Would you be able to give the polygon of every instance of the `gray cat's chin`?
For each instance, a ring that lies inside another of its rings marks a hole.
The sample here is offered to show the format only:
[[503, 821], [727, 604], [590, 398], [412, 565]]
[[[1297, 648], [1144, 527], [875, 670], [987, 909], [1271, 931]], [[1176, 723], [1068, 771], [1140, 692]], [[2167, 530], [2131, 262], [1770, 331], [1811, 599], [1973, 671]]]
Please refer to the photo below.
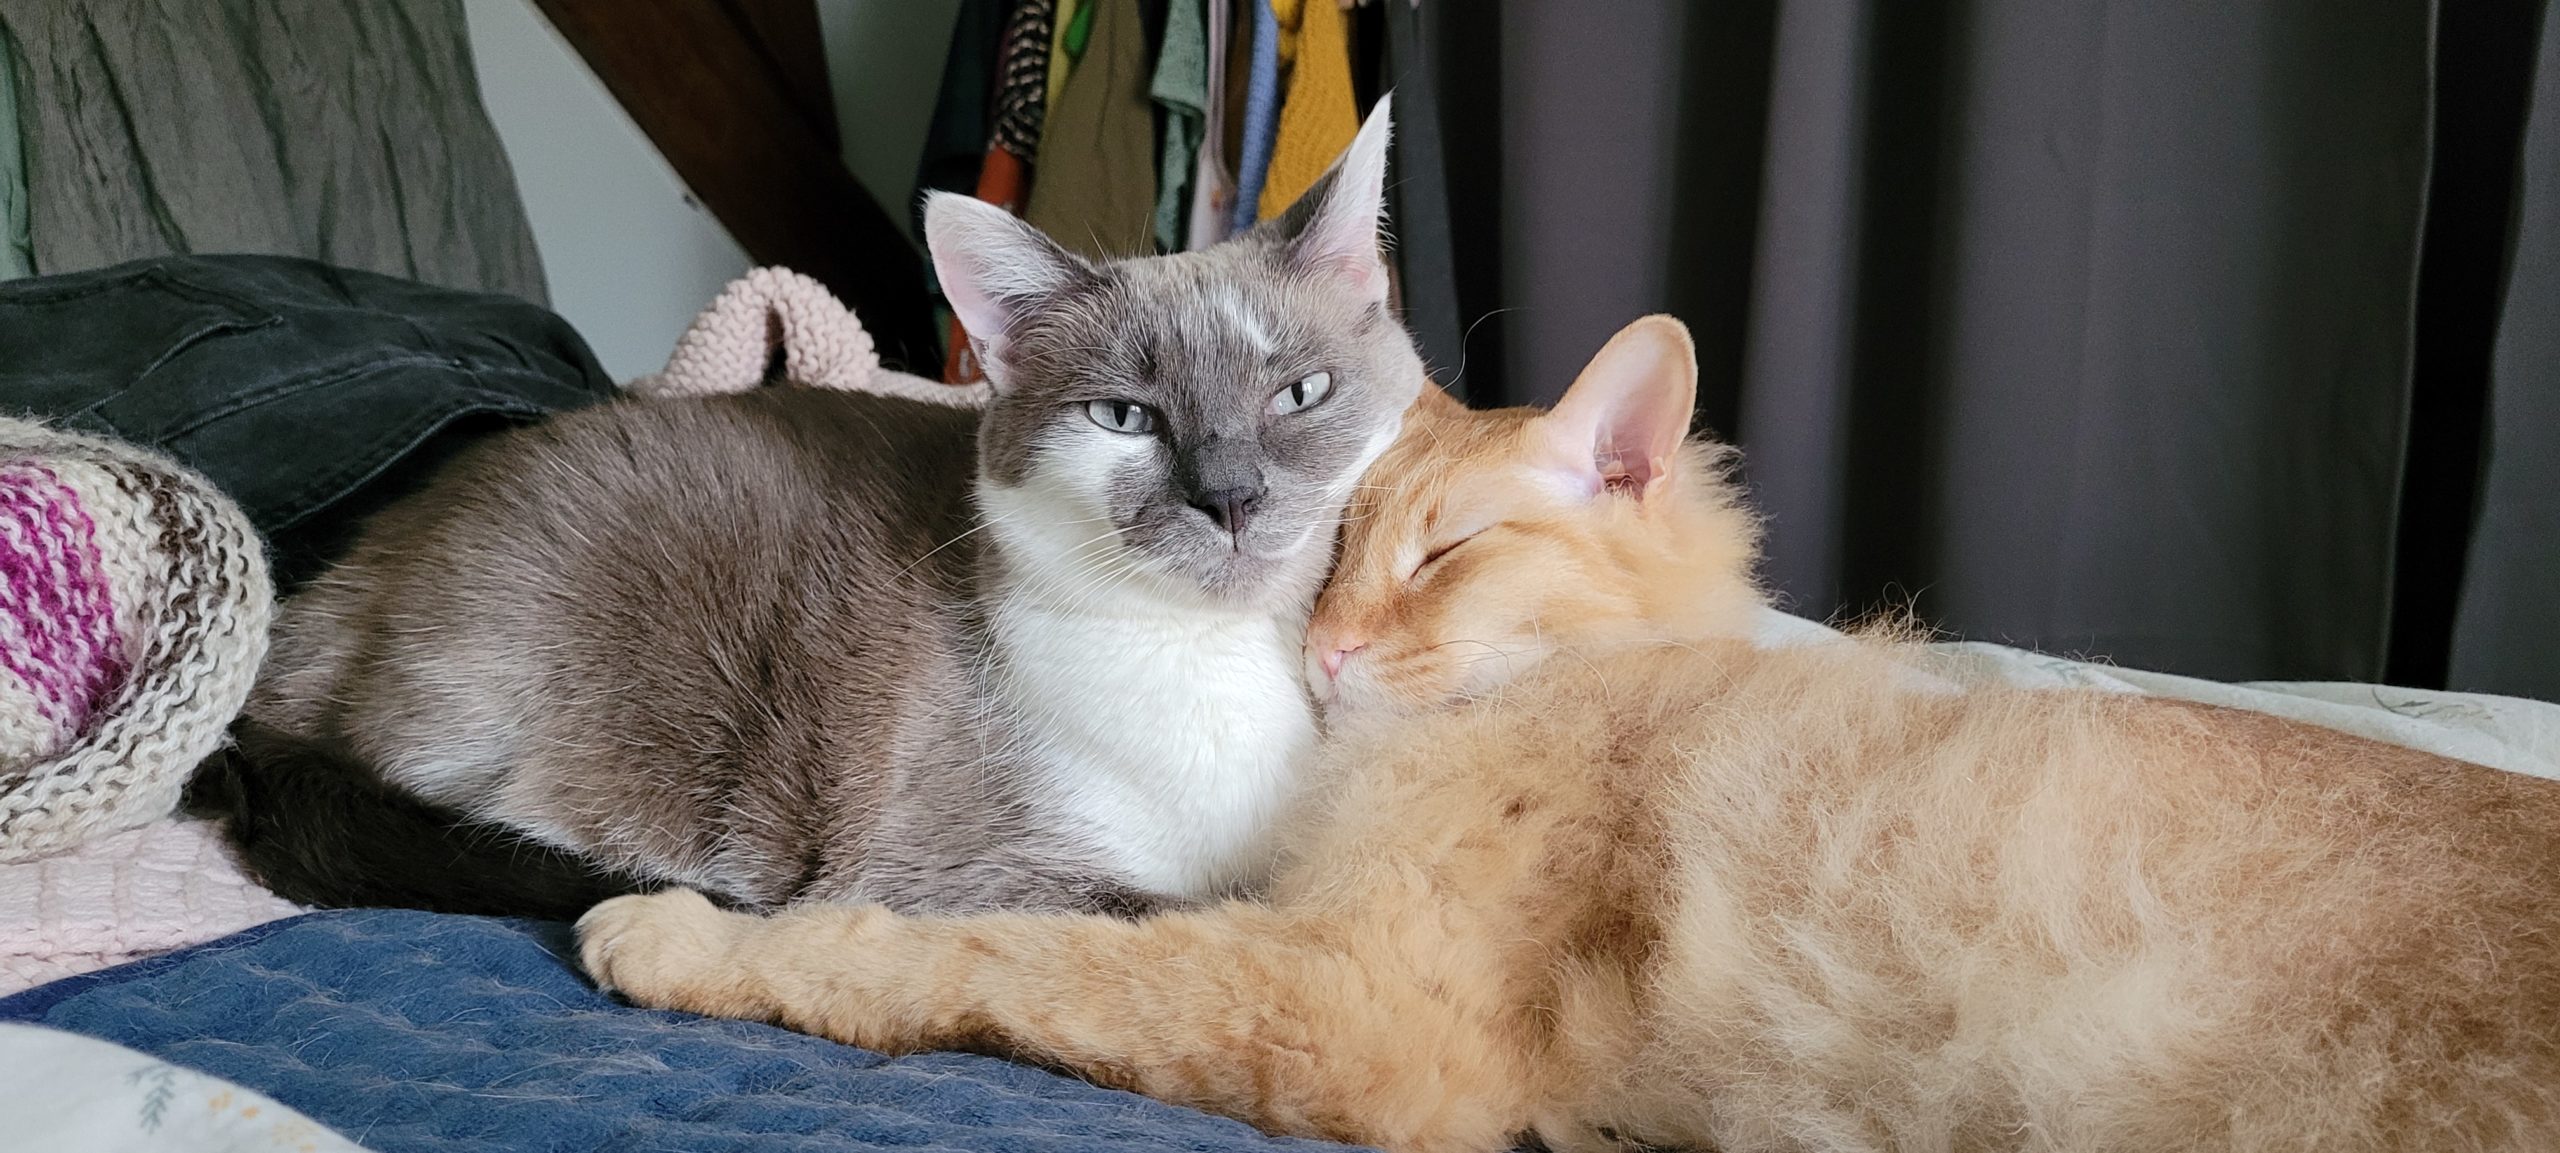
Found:
[[1233, 610], [1257, 612], [1302, 611], [1308, 606], [1323, 576], [1323, 557], [1314, 549], [1303, 546], [1273, 554], [1230, 550], [1197, 561], [1187, 568], [1198, 591], [1211, 601]]

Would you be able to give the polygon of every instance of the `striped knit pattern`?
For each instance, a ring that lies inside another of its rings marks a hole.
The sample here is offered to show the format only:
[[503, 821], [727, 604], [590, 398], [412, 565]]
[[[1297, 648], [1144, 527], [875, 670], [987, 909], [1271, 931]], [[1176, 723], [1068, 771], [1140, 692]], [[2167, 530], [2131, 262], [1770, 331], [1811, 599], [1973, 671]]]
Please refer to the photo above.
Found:
[[1011, 13], [999, 55], [1000, 76], [993, 139], [998, 146], [1027, 162], [1035, 161], [1044, 122], [1056, 0], [1020, 0]]
[[215, 748], [244, 701], [264, 651], [273, 597], [261, 545], [242, 512], [203, 479], [142, 449], [0, 418], [0, 862], [37, 858], [170, 813], [187, 776]]

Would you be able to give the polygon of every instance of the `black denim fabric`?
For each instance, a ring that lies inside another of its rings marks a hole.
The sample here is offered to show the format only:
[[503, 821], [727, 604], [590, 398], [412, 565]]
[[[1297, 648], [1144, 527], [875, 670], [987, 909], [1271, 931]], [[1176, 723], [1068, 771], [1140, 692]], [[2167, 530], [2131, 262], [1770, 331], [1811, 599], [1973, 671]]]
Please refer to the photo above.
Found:
[[94, 271], [0, 283], [0, 411], [158, 448], [201, 471], [239, 501], [268, 541], [280, 588], [299, 585], [344, 546], [361, 517], [414, 487], [434, 466], [471, 439], [495, 429], [606, 399], [615, 389], [577, 332], [555, 314], [515, 297], [463, 292], [291, 258], [260, 256], [190, 256], [147, 259]]

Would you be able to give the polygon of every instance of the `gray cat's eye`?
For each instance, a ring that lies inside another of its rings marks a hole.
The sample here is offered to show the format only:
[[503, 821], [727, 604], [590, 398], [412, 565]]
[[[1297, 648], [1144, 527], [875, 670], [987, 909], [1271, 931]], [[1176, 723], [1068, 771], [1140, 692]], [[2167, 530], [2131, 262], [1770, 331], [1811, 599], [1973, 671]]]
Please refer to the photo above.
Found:
[[1152, 431], [1155, 423], [1154, 414], [1144, 406], [1127, 400], [1105, 399], [1088, 402], [1085, 412], [1095, 424], [1113, 432], [1135, 435]]
[[1331, 381], [1329, 372], [1316, 372], [1276, 392], [1269, 401], [1269, 411], [1276, 415], [1285, 415], [1306, 410], [1323, 400], [1330, 393]]

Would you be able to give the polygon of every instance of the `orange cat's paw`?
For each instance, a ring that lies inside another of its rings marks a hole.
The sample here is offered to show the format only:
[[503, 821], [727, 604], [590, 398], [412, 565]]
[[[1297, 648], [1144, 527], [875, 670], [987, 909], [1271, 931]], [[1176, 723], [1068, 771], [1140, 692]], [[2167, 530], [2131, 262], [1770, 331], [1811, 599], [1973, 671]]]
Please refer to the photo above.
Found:
[[620, 992], [637, 1004], [707, 1013], [733, 1011], [720, 993], [737, 985], [733, 946], [754, 923], [754, 917], [722, 911], [699, 893], [679, 889], [648, 895], [618, 897], [600, 904], [583, 916], [577, 925], [582, 965], [601, 988]]

